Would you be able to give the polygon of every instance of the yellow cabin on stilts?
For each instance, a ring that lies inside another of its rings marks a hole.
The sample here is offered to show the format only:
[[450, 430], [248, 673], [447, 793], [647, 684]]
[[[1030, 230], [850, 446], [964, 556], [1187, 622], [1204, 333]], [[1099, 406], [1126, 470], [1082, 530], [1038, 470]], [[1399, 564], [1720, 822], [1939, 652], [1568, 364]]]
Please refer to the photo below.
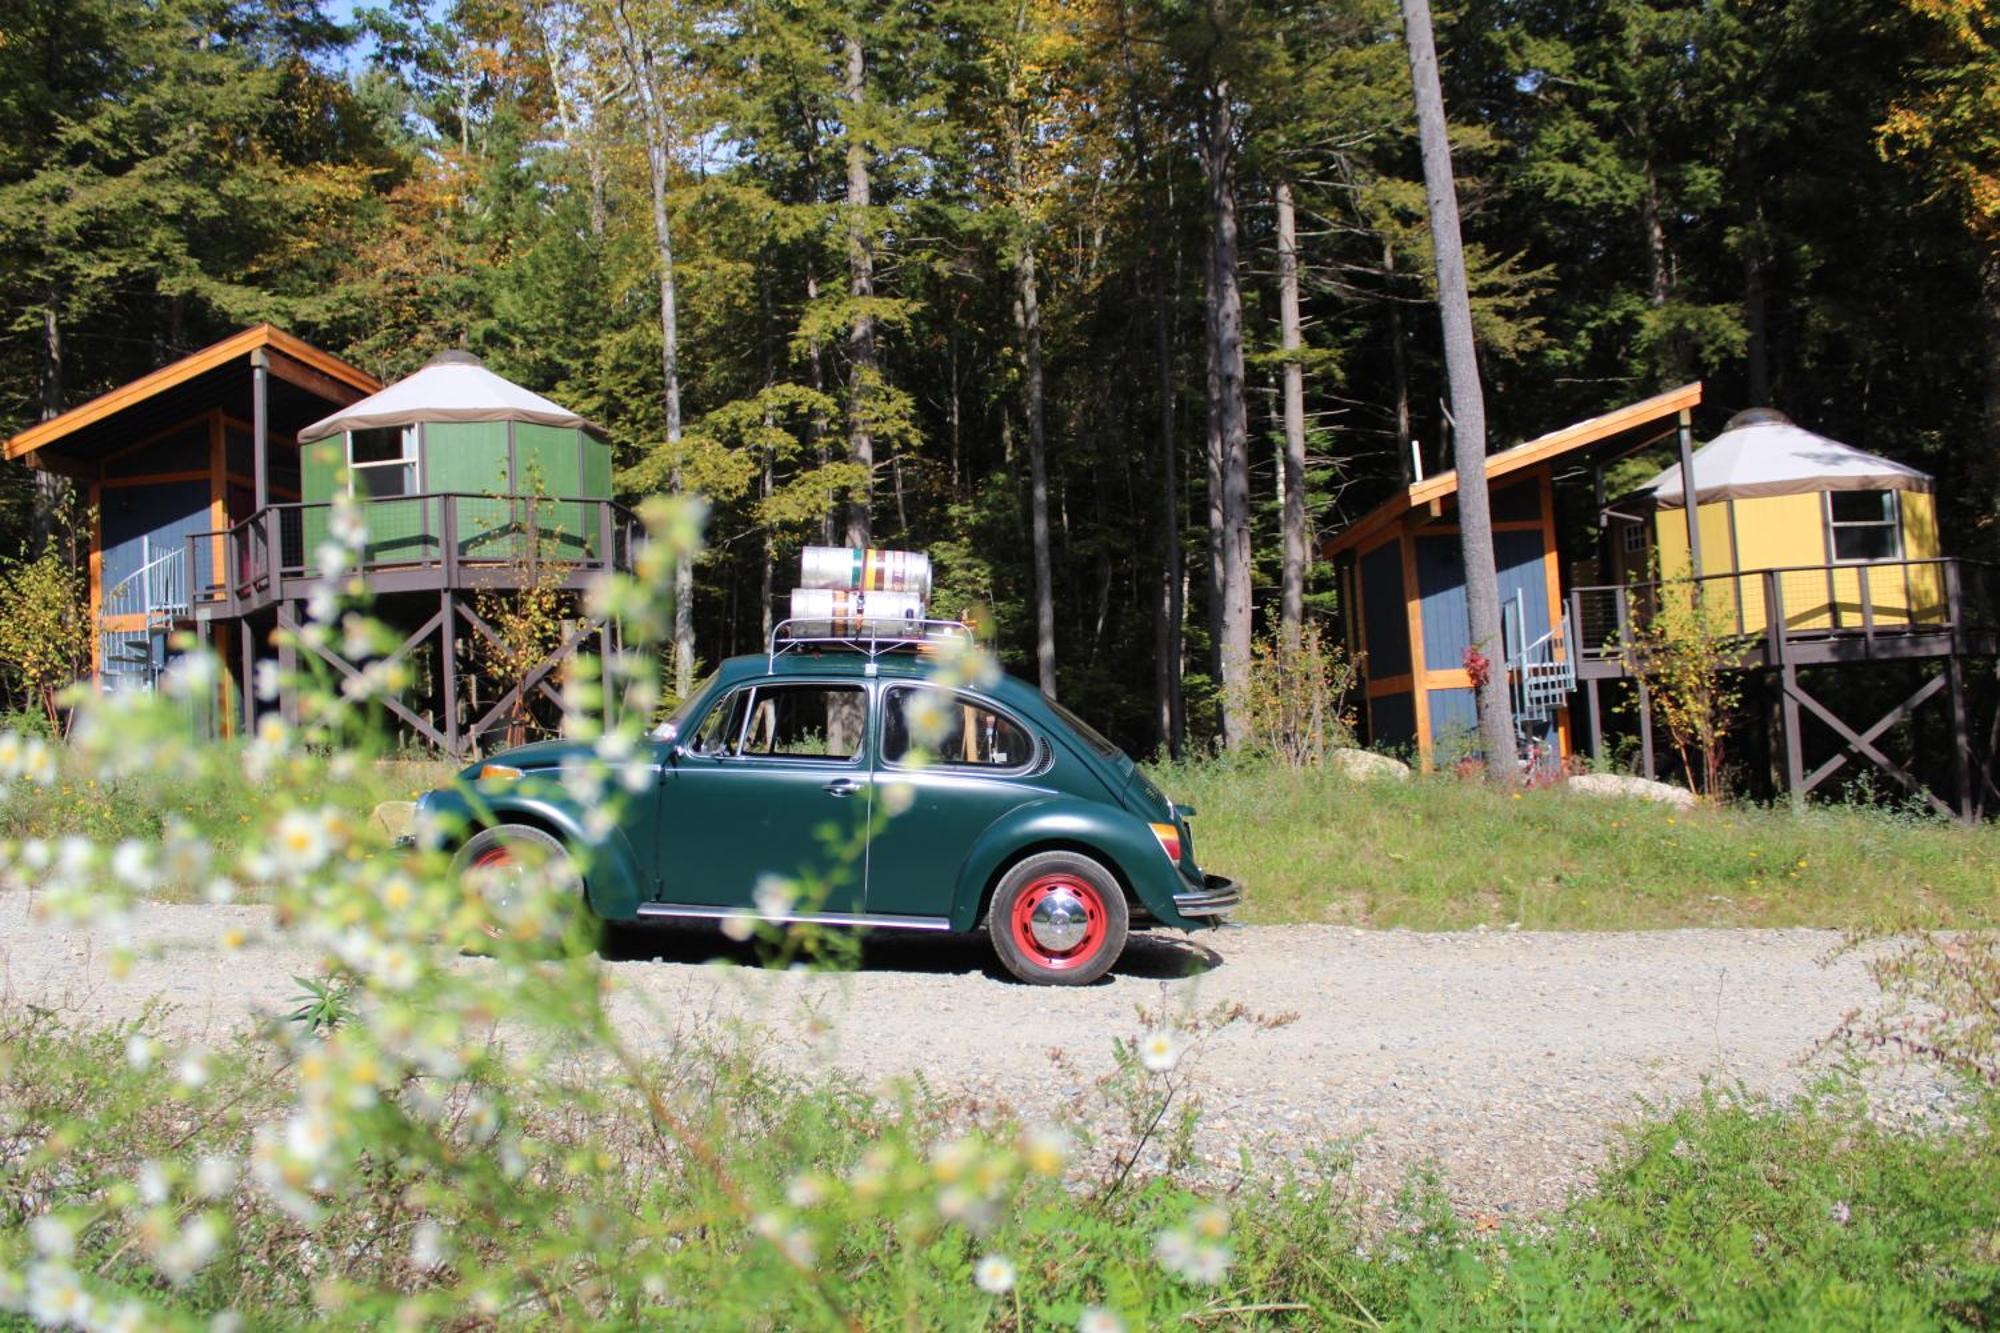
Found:
[[[1946, 616], [1946, 586], [1941, 557], [1932, 477], [1920, 471], [1803, 429], [1773, 409], [1738, 412], [1719, 435], [1692, 454], [1700, 572], [1705, 598], [1744, 636], [1760, 636], [1769, 630], [1770, 599], [1778, 598], [1788, 632], [1906, 628], [1940, 622]], [[1615, 577], [1624, 584], [1687, 578], [1693, 569], [1687, 520], [1688, 488], [1677, 463], [1612, 508]]]

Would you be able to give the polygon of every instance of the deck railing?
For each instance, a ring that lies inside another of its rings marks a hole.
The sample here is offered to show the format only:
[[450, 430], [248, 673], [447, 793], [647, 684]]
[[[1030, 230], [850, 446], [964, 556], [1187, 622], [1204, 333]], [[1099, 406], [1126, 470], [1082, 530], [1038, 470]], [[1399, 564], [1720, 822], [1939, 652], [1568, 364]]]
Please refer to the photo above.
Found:
[[1725, 628], [1744, 644], [1851, 639], [1906, 638], [1912, 635], [2000, 631], [2000, 569], [1980, 560], [1934, 559], [1792, 567], [1711, 574], [1698, 579], [1575, 588], [1570, 595], [1570, 616], [1581, 657], [1600, 660], [1618, 657], [1635, 627], [1644, 624], [1663, 597], [1697, 594]]
[[[439, 587], [459, 587], [470, 574], [483, 586], [496, 583], [495, 571], [537, 563], [560, 566], [576, 574], [628, 569], [641, 524], [632, 511], [612, 500], [439, 492], [361, 500], [359, 506], [367, 532], [359, 572], [426, 576]], [[318, 577], [318, 551], [334, 535], [332, 502], [272, 504], [225, 530], [188, 536], [189, 567], [201, 572], [193, 587], [193, 603], [203, 606], [228, 605], [237, 612], [287, 597], [286, 585]], [[210, 549], [220, 546], [220, 560], [209, 558]]]

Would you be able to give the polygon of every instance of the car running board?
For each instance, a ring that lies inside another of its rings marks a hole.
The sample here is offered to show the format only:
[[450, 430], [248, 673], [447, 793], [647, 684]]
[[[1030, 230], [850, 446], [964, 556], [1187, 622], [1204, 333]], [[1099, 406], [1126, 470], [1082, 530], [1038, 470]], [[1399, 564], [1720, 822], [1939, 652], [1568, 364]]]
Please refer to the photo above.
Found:
[[777, 924], [804, 924], [923, 931], [951, 931], [949, 918], [882, 914], [804, 913], [768, 916], [738, 908], [708, 905], [646, 903], [638, 905], [637, 914], [642, 918], [721, 920], [746, 914], [757, 920]]

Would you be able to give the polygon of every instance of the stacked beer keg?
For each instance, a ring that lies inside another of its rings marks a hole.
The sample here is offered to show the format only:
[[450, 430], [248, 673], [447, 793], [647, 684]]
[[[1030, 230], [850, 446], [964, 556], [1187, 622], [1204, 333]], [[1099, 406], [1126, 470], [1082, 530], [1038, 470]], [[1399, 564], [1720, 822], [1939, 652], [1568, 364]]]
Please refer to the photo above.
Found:
[[868, 548], [808, 546], [801, 553], [801, 584], [791, 595], [789, 632], [794, 638], [895, 637], [922, 635], [932, 580], [931, 560], [926, 553]]

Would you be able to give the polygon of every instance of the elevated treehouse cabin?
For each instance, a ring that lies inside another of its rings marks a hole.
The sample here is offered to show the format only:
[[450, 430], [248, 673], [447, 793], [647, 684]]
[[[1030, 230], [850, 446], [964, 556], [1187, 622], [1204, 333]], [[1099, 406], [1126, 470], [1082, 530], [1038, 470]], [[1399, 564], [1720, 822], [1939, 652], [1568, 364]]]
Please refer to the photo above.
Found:
[[[1988, 698], [1993, 671], [1972, 666], [2000, 654], [2000, 582], [1992, 566], [1943, 555], [1930, 476], [1806, 430], [1768, 408], [1738, 413], [1712, 442], [1694, 450], [1691, 421], [1701, 388], [1691, 384], [1492, 455], [1488, 460], [1505, 642], [1482, 650], [1509, 682], [1518, 728], [1530, 761], [1552, 767], [1580, 748], [1604, 757], [1610, 693], [1630, 704], [1641, 772], [1653, 777], [1659, 760], [1651, 703], [1628, 646], [1666, 596], [1699, 597], [1726, 635], [1725, 657], [1759, 721], [1750, 738], [1773, 785], [1799, 799], [1861, 760], [1943, 813], [1976, 819], [2000, 793], [1993, 772], [2000, 702]], [[1475, 740], [1462, 566], [1454, 517], [1455, 473], [1410, 484], [1327, 545], [1340, 573], [1348, 644], [1360, 661], [1363, 727], [1373, 744], [1413, 747], [1425, 761]], [[1609, 502], [1604, 477], [1612, 464], [1672, 440], [1681, 458], [1631, 495]], [[1924, 738], [1922, 705], [1941, 696], [1947, 710], [1935, 739]], [[1873, 721], [1857, 729], [1840, 713], [1866, 706]], [[1891, 735], [1911, 760], [1889, 755]], [[1889, 691], [1884, 713], [1867, 702]]]
[[260, 660], [295, 666], [294, 652], [314, 652], [337, 677], [359, 671], [332, 647], [300, 647], [279, 631], [303, 624], [303, 604], [321, 582], [317, 557], [339, 495], [358, 499], [368, 535], [359, 572], [373, 597], [373, 613], [404, 635], [393, 659], [409, 659], [417, 685], [387, 707], [417, 739], [464, 756], [535, 701], [558, 703], [550, 677], [587, 642], [613, 647], [617, 627], [573, 617], [555, 648], [517, 680], [497, 682], [481, 697], [472, 637], [500, 641], [476, 603], [539, 580], [575, 593], [604, 568], [627, 568], [636, 521], [611, 499], [610, 446], [584, 418], [485, 369], [466, 353], [448, 353], [386, 390], [367, 373], [269, 326], [259, 325], [18, 435], [6, 444], [6, 456], [70, 475], [86, 488], [96, 516], [90, 563], [95, 677], [106, 688], [148, 688], [167, 663], [176, 631], [195, 631], [228, 664], [215, 703], [221, 731], [253, 726], [259, 703], [252, 687]]

